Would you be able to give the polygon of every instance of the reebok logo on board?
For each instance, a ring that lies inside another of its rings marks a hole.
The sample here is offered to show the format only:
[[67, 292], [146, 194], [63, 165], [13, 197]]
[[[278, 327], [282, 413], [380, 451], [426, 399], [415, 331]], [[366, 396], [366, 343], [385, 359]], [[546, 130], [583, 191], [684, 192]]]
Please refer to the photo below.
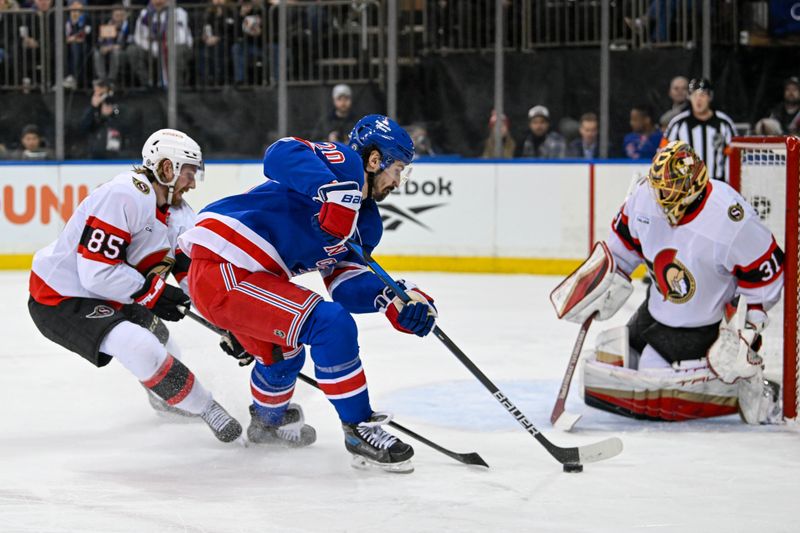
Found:
[[[433, 229], [422, 221], [420, 215], [433, 209], [446, 206], [448, 203], [437, 203], [420, 205], [409, 207], [404, 207], [391, 203], [382, 203], [380, 209], [385, 231], [395, 231], [404, 223], [409, 222], [433, 232]], [[399, 195], [416, 198], [421, 196], [426, 199], [435, 197], [439, 199], [453, 196], [453, 180], [447, 180], [440, 176], [435, 179], [406, 182], [400, 190], [393, 191], [391, 195]]]

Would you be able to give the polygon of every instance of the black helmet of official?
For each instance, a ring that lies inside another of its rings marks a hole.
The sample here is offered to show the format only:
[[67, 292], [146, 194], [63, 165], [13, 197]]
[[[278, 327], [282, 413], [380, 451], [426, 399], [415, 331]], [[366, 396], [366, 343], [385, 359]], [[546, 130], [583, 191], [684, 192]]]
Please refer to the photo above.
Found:
[[713, 97], [713, 86], [710, 80], [706, 78], [695, 78], [690, 81], [688, 88], [689, 94], [691, 94], [699, 90], [703, 90]]

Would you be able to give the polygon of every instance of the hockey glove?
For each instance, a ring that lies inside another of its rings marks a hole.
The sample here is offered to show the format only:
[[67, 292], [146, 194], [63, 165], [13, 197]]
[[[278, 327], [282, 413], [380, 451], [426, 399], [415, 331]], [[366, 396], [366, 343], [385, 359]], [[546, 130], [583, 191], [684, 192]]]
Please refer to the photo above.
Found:
[[188, 309], [191, 303], [189, 296], [185, 293], [180, 288], [169, 285], [162, 277], [155, 273], [152, 273], [148, 275], [142, 288], [131, 296], [135, 302], [144, 306], [149, 309], [158, 317], [170, 321], [177, 321], [185, 317], [184, 313], [177, 307], [182, 306]]
[[438, 314], [432, 298], [420, 290], [413, 283], [397, 280], [398, 285], [403, 288], [411, 300], [407, 305], [387, 286], [375, 299], [375, 308], [384, 314], [396, 330], [423, 337], [431, 332]]
[[224, 352], [238, 360], [239, 367], [243, 367], [248, 365], [254, 361], [254, 357], [249, 353], [243, 347], [232, 333], [228, 331], [221, 338], [219, 345]]
[[[748, 312], [745, 296], [740, 295], [735, 305], [726, 305], [725, 313], [719, 327], [719, 334], [717, 339], [708, 350], [707, 359], [710, 368], [724, 383], [732, 384], [741, 379], [746, 379], [759, 375], [762, 371], [763, 359], [756, 352], [760, 344], [760, 336], [754, 324], [748, 323], [746, 319]], [[765, 319], [767, 314], [763, 313]]]
[[362, 194], [356, 182], [335, 182], [319, 187], [317, 200], [323, 203], [318, 215], [314, 218], [313, 223], [320, 231], [324, 240], [330, 244], [337, 245], [350, 238], [355, 229], [358, 216], [358, 211], [361, 205]]

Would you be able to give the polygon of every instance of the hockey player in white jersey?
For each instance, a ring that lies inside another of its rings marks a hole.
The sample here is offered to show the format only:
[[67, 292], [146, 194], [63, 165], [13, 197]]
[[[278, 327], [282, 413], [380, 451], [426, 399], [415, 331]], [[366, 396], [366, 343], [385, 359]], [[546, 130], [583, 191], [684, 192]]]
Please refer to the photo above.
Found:
[[597, 244], [589, 259], [552, 292], [551, 299], [560, 318], [582, 323], [591, 316], [601, 321], [613, 315], [631, 294], [630, 273], [644, 261], [652, 279], [647, 298], [625, 326], [599, 333], [596, 348], [583, 365], [584, 400], [588, 405], [635, 418], [655, 420], [684, 420], [738, 413], [750, 424], [777, 422], [780, 413], [778, 385], [764, 380], [762, 361], [757, 352], [769, 309], [778, 301], [783, 285], [783, 253], [770, 231], [762, 224], [753, 208], [725, 182], [709, 180], [705, 164], [688, 144], [674, 140], [657, 152], [648, 175], [634, 187], [614, 220], [608, 240]]
[[[185, 279], [190, 259], [177, 248], [177, 235], [194, 225], [194, 214], [182, 195], [194, 188], [196, 175], [203, 169], [201, 148], [189, 136], [177, 130], [163, 129], [152, 134], [143, 146], [143, 166], [121, 174], [96, 189], [79, 205], [57, 240], [34, 255], [30, 281], [29, 311], [36, 326], [45, 337], [78, 354], [99, 368], [116, 359], [142, 383], [156, 409], [203, 418], [220, 441], [231, 442], [241, 435], [241, 426], [217, 403], [186, 366], [176, 357], [166, 328], [159, 319], [177, 321], [184, 317], [183, 308], [191, 305]], [[171, 272], [182, 288], [167, 284], [164, 277]]]

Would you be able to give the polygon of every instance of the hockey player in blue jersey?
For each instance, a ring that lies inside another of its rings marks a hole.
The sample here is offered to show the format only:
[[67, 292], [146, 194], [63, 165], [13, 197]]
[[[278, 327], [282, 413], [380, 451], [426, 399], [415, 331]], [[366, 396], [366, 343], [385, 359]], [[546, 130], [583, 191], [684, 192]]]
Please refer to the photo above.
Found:
[[[404, 286], [413, 302], [405, 306], [344, 244], [352, 238], [370, 252], [380, 243], [383, 227], [377, 204], [399, 186], [414, 156], [414, 145], [407, 133], [393, 120], [379, 114], [363, 117], [351, 132], [348, 145], [324, 142], [314, 143], [289, 136], [268, 147], [263, 160], [267, 181], [244, 194], [224, 198], [207, 206], [198, 216], [196, 227], [181, 235], [181, 247], [192, 255], [189, 280], [195, 307], [214, 324], [229, 331], [257, 361], [251, 373], [251, 422], [247, 434], [251, 442], [306, 446], [316, 441], [315, 429], [305, 423], [300, 406], [290, 402], [297, 378], [305, 358], [305, 345], [311, 345], [316, 378], [342, 421], [346, 449], [353, 455], [355, 467], [376, 466], [393, 472], [411, 472], [412, 447], [382, 429], [392, 415], [373, 412], [359, 353], [356, 324], [350, 313], [383, 312], [396, 329], [423, 337], [430, 333], [437, 315], [432, 299], [408, 282]], [[312, 270], [321, 272], [333, 301], [329, 303], [313, 292], [290, 281], [292, 277]]]

